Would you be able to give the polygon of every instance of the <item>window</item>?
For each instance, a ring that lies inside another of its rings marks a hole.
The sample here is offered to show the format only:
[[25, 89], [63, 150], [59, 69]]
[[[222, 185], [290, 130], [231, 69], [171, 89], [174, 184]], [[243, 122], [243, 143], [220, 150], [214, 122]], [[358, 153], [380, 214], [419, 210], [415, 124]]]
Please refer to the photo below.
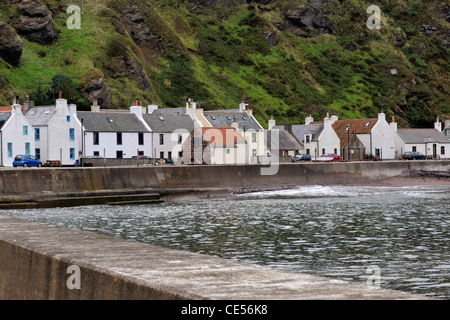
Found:
[[74, 128], [69, 128], [69, 139], [70, 141], [74, 141], [75, 139], [75, 133]]
[[122, 159], [123, 157], [123, 151], [119, 150], [117, 151], [116, 152], [116, 158], [118, 159]]
[[69, 124], [71, 120], [70, 117], [71, 119], [70, 115], [67, 115], [66, 120]]
[[310, 143], [310, 135], [306, 135], [305, 138], [305, 143]]
[[35, 141], [40, 141], [40, 128], [35, 128]]
[[252, 149], [252, 156], [257, 156], [257, 149]]
[[99, 132], [93, 132], [93, 144], [95, 145], [99, 145]]
[[168, 152], [168, 158], [171, 159], [172, 159], [172, 152]]
[[9, 158], [12, 158], [13, 154], [13, 146], [11, 142], [8, 142], [7, 147], [7, 153]]
[[70, 160], [75, 160], [75, 148], [70, 148], [69, 151]]
[[25, 154], [30, 154], [30, 144], [31, 143], [27, 142], [25, 144]]
[[138, 136], [138, 144], [140, 145], [144, 145], [144, 135], [143, 133], [139, 133]]
[[163, 159], [164, 157], [164, 152], [160, 152], [160, 159]]
[[117, 146], [118, 145], [122, 145], [122, 134], [121, 132], [117, 132], [116, 137]]
[[337, 148], [334, 148], [334, 154], [337, 154]]
[[416, 146], [412, 146], [412, 152], [417, 152], [417, 147]]
[[322, 150], [322, 154], [325, 154], [325, 149], [323, 148]]
[[310, 155], [310, 149], [306, 149], [306, 154]]
[[138, 151], [138, 156], [143, 156], [144, 155], [144, 151]]
[[159, 134], [159, 144], [162, 145], [164, 144], [164, 135], [163, 134]]
[[38, 159], [40, 159], [41, 155], [40, 154], [40, 148], [36, 148], [35, 151], [35, 157]]
[[178, 134], [178, 144], [182, 144], [182, 134]]
[[95, 156], [99, 156], [99, 151], [94, 151], [93, 154]]
[[441, 146], [441, 155], [445, 155], [445, 146]]
[[24, 136], [28, 135], [28, 126], [23, 126], [23, 134]]
[[230, 149], [226, 149], [226, 153], [229, 154], [230, 154]]
[[256, 133], [252, 133], [252, 142], [255, 143], [257, 139], [257, 137]]
[[178, 152], [178, 157], [181, 158], [182, 158], [183, 154], [183, 152], [181, 151]]

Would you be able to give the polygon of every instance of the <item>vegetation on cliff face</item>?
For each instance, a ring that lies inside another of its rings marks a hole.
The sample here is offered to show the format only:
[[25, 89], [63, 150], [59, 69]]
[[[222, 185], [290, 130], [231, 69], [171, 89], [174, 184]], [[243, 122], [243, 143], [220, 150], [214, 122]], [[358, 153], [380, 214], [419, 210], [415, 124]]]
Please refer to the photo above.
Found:
[[[81, 5], [81, 1], [37, 0], [32, 1], [0, 0], [0, 20], [15, 29], [24, 44], [19, 63], [15, 66], [0, 58], [0, 105], [8, 105], [17, 94], [23, 99], [27, 94], [35, 99], [44, 97], [43, 87], [50, 86], [47, 97], [55, 87], [55, 79], [65, 79], [67, 95], [81, 108], [88, 108], [94, 98], [108, 108], [128, 108], [134, 99], [167, 107], [182, 107], [188, 98], [194, 98], [204, 109], [235, 108], [243, 98], [254, 110], [255, 115], [264, 125], [272, 114], [278, 122], [303, 123], [305, 115], [311, 114], [319, 120], [329, 111], [341, 118], [374, 117], [382, 108], [388, 117], [395, 115], [402, 126], [430, 126], [436, 117], [450, 115], [450, 67], [449, 63], [450, 7], [445, 1], [395, 0], [258, 0], [91, 0], [84, 3], [83, 17], [80, 29], [68, 29], [66, 23], [70, 15], [65, 11], [70, 4]], [[369, 29], [365, 23], [370, 15], [366, 10], [372, 4], [381, 8], [381, 29]], [[37, 41], [32, 32], [44, 32], [46, 42]], [[66, 83], [68, 78], [72, 80], [72, 86]], [[52, 21], [47, 21], [49, 11]], [[3, 40], [0, 33], [0, 49]]]

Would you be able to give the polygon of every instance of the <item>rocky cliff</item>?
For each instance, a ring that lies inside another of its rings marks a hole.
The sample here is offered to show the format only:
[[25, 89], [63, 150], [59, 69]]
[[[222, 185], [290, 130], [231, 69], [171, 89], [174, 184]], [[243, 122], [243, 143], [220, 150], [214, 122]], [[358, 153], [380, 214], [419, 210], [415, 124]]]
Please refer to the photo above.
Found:
[[[383, 108], [389, 118], [394, 115], [402, 126], [431, 126], [436, 116], [444, 117], [450, 114], [449, 89], [450, 6], [444, 1], [434, 0], [430, 1], [290, 0], [95, 0], [84, 2], [80, 29], [68, 29], [66, 20], [74, 13], [67, 13], [68, 2], [55, 0], [0, 0], [0, 104], [9, 104], [12, 97], [30, 94], [39, 98], [43, 88], [56, 75], [64, 75], [72, 80], [74, 90], [69, 94], [81, 108], [88, 107], [92, 100], [97, 100], [106, 108], [127, 108], [134, 99], [169, 107], [183, 106], [187, 98], [193, 98], [204, 108], [235, 108], [242, 99], [247, 101], [264, 124], [271, 115], [279, 122], [301, 123], [308, 113], [320, 120], [328, 110], [342, 118], [373, 117]], [[369, 29], [366, 23], [372, 13], [367, 13], [368, 5], [378, 5], [381, 11], [381, 29]]]

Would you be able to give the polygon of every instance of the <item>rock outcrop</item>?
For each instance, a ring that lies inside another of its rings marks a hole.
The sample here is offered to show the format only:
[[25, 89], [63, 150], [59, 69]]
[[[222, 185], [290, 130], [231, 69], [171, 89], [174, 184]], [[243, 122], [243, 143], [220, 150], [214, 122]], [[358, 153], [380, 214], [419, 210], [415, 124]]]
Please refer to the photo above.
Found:
[[324, 2], [318, 1], [310, 4], [301, 4], [293, 7], [284, 14], [289, 23], [289, 28], [293, 34], [302, 37], [312, 37], [321, 34], [331, 34], [334, 32], [332, 24], [327, 18], [321, 8], [321, 6]]
[[4, 22], [0, 22], [0, 58], [12, 65], [16, 67], [19, 63], [22, 53], [23, 44], [21, 39], [18, 36], [14, 28]]
[[52, 21], [52, 16], [47, 7], [31, 0], [25, 0], [19, 4], [20, 17], [20, 21], [17, 25], [16, 28], [20, 34], [28, 40], [31, 41], [42, 44], [50, 44], [55, 40], [56, 36]]
[[80, 88], [82, 94], [84, 99], [88, 101], [97, 101], [99, 105], [103, 108], [112, 108], [112, 97], [111, 93], [107, 84], [102, 77], [98, 77], [91, 79]]

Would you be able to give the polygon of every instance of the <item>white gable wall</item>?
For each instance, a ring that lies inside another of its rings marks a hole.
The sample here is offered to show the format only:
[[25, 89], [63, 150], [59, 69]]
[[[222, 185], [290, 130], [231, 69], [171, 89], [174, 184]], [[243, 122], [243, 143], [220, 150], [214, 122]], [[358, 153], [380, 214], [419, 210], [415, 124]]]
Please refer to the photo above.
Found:
[[377, 155], [377, 148], [379, 151], [381, 159], [396, 159], [395, 138], [396, 134], [392, 127], [388, 123], [385, 118], [385, 114], [381, 112], [378, 116], [378, 120], [372, 129], [372, 148], [371, 152], [373, 155]]
[[[15, 156], [21, 154], [26, 154], [27, 152], [25, 143], [29, 143], [29, 153], [34, 155], [35, 144], [34, 141], [34, 129], [21, 112], [15, 112], [13, 111], [10, 117], [3, 126], [1, 132], [1, 157], [0, 161], [2, 166], [11, 166]], [[12, 153], [8, 155], [8, 143], [11, 143], [12, 149]], [[24, 134], [24, 125], [27, 129], [27, 135]]]

